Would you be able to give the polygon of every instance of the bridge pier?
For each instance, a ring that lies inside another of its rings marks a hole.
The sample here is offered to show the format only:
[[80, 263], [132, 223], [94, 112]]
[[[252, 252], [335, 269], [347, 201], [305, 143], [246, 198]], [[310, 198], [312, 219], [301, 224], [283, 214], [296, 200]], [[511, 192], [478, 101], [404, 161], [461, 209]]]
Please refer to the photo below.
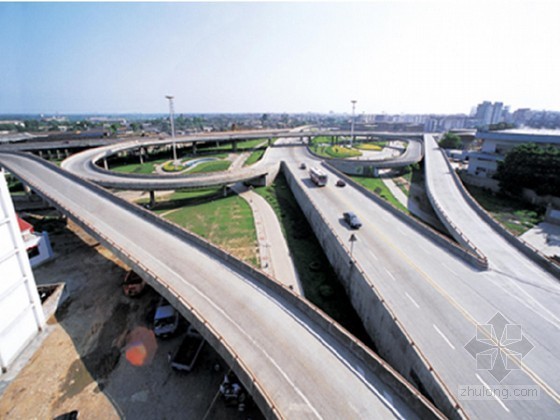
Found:
[[140, 147], [139, 153], [140, 163], [140, 164], [144, 164], [144, 151], [143, 147]]
[[149, 205], [150, 208], [153, 208], [156, 202], [155, 196], [155, 192], [156, 191], [153, 190], [149, 191], [150, 200]]
[[39, 150], [38, 153], [40, 158], [43, 158], [43, 154], [42, 150]]
[[103, 158], [103, 162], [104, 168], [105, 170], [109, 170], [109, 166], [106, 158]]
[[270, 146], [272, 145], [272, 137], [271, 139], [269, 136], [267, 145]]
[[233, 152], [237, 152], [237, 141], [234, 140], [232, 143], [232, 150]]
[[192, 146], [192, 154], [195, 155], [196, 155], [197, 151], [197, 142], [193, 141]]

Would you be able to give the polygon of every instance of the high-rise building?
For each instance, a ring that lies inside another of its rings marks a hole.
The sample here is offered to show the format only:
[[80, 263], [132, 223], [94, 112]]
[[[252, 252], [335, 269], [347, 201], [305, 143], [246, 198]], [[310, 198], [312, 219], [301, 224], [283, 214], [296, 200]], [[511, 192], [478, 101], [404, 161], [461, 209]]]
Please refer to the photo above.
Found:
[[492, 103], [488, 101], [485, 101], [478, 105], [476, 109], [475, 118], [478, 122], [478, 124], [484, 126], [488, 126], [492, 124], [496, 124], [503, 121], [503, 113], [504, 105], [502, 102], [498, 102]]

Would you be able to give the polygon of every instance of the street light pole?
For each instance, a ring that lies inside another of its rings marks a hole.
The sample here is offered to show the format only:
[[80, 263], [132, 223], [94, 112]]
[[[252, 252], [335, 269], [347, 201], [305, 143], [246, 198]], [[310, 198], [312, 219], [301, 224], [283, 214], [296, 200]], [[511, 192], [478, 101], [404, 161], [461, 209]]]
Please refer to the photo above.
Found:
[[176, 142], [175, 141], [174, 119], [174, 112], [173, 101], [174, 97], [169, 95], [165, 96], [169, 101], [170, 116], [171, 130], [172, 141], [173, 149], [173, 156], [174, 164], [178, 163], [177, 162]]
[[355, 106], [357, 101], [355, 100], [351, 100], [352, 106], [352, 115], [351, 126], [351, 130], [350, 147], [354, 146], [353, 145], [354, 135], [354, 124]]
[[353, 253], [354, 244], [357, 240], [357, 237], [353, 234], [352, 233], [349, 239], [350, 245], [350, 256], [351, 260], [350, 263], [352, 263]]

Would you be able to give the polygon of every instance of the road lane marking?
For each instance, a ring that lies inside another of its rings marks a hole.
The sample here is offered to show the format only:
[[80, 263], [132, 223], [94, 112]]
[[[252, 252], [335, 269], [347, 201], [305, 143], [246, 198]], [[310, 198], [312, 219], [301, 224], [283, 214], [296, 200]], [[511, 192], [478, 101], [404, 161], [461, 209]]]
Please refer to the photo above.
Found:
[[378, 258], [373, 252], [369, 251], [369, 255], [375, 260], [378, 261]]
[[452, 349], [455, 350], [455, 348], [451, 342], [449, 340], [438, 327], [434, 324], [432, 325], [439, 334]]
[[394, 281], [396, 280], [394, 276], [392, 274], [388, 269], [384, 268], [389, 277]]
[[482, 379], [478, 374], [475, 374], [478, 379], [483, 385], [485, 388], [489, 390], [494, 398], [502, 407], [505, 411], [509, 413], [511, 411], [505, 406], [504, 402], [495, 395], [494, 394], [491, 389]]
[[[475, 327], [480, 324], [475, 318], [444, 289], [425, 272], [405, 253], [391, 240], [373, 223], [366, 217], [363, 222], [391, 249], [401, 256], [403, 262], [405, 262], [419, 274], [435, 290], [446, 300], [468, 321]], [[560, 404], [560, 394], [529, 367], [518, 360], [514, 357], [512, 358], [508, 356], [508, 358], [533, 380], [537, 384], [558, 404]], [[377, 216], [378, 219], [388, 220], [386, 213], [390, 212], [382, 210]], [[338, 200], [342, 200], [344, 204], [351, 204], [343, 195], [335, 198]], [[311, 192], [306, 192], [308, 199], [315, 204]], [[487, 336], [489, 340], [493, 340], [491, 336], [484, 332]], [[325, 220], [329, 220], [326, 215], [322, 214]], [[363, 193], [359, 193], [363, 196], [367, 198]], [[378, 205], [374, 201], [373, 205]], [[369, 281], [371, 279], [367, 276]]]
[[406, 292], [405, 293], [405, 294], [414, 305], [419, 309], [420, 309], [420, 307], [416, 301]]

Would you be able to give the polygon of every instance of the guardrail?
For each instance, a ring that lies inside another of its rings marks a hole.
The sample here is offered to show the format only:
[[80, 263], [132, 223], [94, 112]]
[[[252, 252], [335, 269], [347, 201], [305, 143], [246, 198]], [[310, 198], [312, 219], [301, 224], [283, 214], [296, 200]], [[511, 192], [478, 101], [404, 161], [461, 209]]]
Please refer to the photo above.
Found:
[[[372, 159], [361, 159], [361, 160], [337, 158], [325, 157], [313, 151], [311, 146], [307, 143], [307, 148], [310, 154], [317, 158], [333, 163], [349, 165], [361, 166], [365, 165], [378, 168], [396, 168], [405, 166], [419, 162], [423, 158], [421, 140], [406, 138], [408, 136], [403, 136], [402, 141], [407, 141], [409, 144], [403, 154], [397, 157], [388, 157], [376, 160]], [[420, 148], [418, 156], [408, 156], [412, 154], [410, 144], [411, 142], [418, 143]]]
[[[441, 206], [439, 202], [432, 193], [431, 188], [432, 181], [429, 172], [430, 158], [427, 150], [425, 153], [425, 162], [426, 192], [430, 202], [442, 222], [457, 241], [468, 249], [473, 253], [474, 253], [479, 261], [479, 265], [481, 268], [488, 269], [489, 265], [487, 257], [476, 246], [462, 231], [452, 220], [450, 216], [445, 211]], [[451, 169], [450, 168], [451, 173], [455, 172]]]
[[451, 252], [471, 264], [480, 269], [488, 269], [488, 260], [479, 258], [480, 256], [467, 249], [461, 247], [429, 226], [421, 222], [415, 218], [405, 213], [393, 205], [340, 171], [330, 165], [326, 162], [323, 162], [323, 165], [362, 193], [385, 209], [389, 211], [409, 226], [425, 236], [431, 239], [438, 244], [444, 247]]
[[453, 168], [446, 155], [440, 148], [439, 150], [442, 154], [451, 173], [454, 181], [463, 197], [475, 212], [484, 220], [500, 235], [508, 242], [542, 268], [554, 275], [557, 279], [560, 278], [560, 266], [538, 250], [522, 239], [512, 234], [504, 227], [478, 203], [476, 199], [470, 194]]
[[[392, 382], [383, 381], [395, 392], [404, 398], [416, 412], [420, 413], [421, 417], [430, 417], [443, 418], [440, 412], [433, 406], [397, 372], [313, 304], [303, 299], [288, 287], [247, 264], [195, 234], [186, 231], [176, 224], [163, 219], [139, 206], [126, 202], [107, 191], [54, 165], [35, 156], [16, 152], [9, 153], [31, 159], [91, 190], [96, 194], [107, 199], [114, 204], [139, 215], [189, 243], [206, 251], [239, 272], [246, 275], [246, 280], [254, 283], [257, 287], [270, 292], [279, 299], [296, 308], [317, 325], [332, 336], [380, 378], [392, 378]], [[232, 367], [247, 390], [255, 392], [255, 400], [267, 418], [282, 418], [272, 398], [237, 352], [210, 324], [199, 312], [163, 279], [84, 219], [68, 210], [65, 206], [35, 184], [24, 181], [47, 200], [58, 208], [94, 237], [102, 242], [121, 259], [131, 266], [138, 267], [139, 274], [149, 282], [171, 302], [180, 302], [180, 310], [204, 336], [209, 343], [214, 343], [224, 358], [232, 363]]]
[[[398, 332], [416, 355], [428, 374], [432, 375], [434, 381], [440, 388], [444, 397], [448, 400], [448, 405], [446, 415], [453, 415], [457, 418], [466, 418], [465, 412], [443, 381], [435, 371], [425, 356], [405, 329], [404, 325], [388, 305], [386, 300], [381, 292], [374, 284], [356, 259], [351, 254], [345, 243], [325, 216], [315, 204], [311, 198], [305, 193], [286, 164], [282, 162], [281, 167], [296, 198], [295, 190], [307, 197], [307, 201], [312, 210], [312, 214], [306, 214], [307, 220], [320, 220], [336, 243], [338, 248], [341, 250], [347, 260], [347, 266], [354, 268], [363, 281], [372, 292], [374, 296], [388, 316], [394, 323]], [[305, 214], [305, 209], [302, 205], [301, 207]], [[327, 164], [323, 163], [327, 168]], [[314, 223], [310, 223], [312, 227]]]

